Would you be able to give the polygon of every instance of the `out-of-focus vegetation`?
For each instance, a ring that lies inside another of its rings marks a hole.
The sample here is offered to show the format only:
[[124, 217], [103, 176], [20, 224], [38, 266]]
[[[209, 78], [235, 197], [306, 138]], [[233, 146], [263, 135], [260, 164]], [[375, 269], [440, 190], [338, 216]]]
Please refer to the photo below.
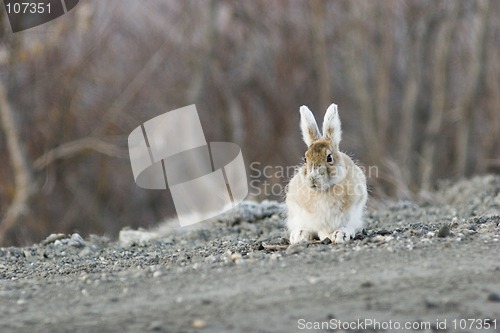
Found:
[[[379, 176], [368, 179], [374, 198], [414, 198], [431, 190], [438, 180], [500, 170], [500, 2], [495, 0], [423, 1], [180, 1], [86, 0], [58, 20], [12, 35], [3, 6], [0, 10], [0, 214], [0, 245], [37, 242], [51, 232], [105, 233], [112, 236], [124, 226], [150, 226], [175, 212], [168, 191], [148, 191], [135, 187], [125, 144], [130, 131], [151, 117], [196, 102], [208, 141], [233, 141], [241, 146], [247, 166], [256, 161], [262, 166], [287, 166], [299, 163], [305, 150], [299, 134], [299, 106], [306, 104], [321, 118], [330, 102], [338, 103], [345, 132], [341, 149], [352, 154], [365, 166], [377, 166]], [[287, 184], [286, 176], [278, 175], [270, 184]], [[259, 176], [249, 169], [249, 178], [254, 181]]]

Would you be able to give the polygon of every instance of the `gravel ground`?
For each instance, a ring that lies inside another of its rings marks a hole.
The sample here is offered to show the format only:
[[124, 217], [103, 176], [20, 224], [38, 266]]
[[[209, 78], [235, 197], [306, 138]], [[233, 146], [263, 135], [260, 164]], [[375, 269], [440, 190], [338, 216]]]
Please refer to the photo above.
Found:
[[352, 242], [337, 245], [319, 242], [289, 246], [284, 225], [285, 211], [283, 205], [275, 202], [246, 203], [218, 220], [200, 224], [186, 231], [165, 226], [151, 231], [124, 230], [119, 241], [93, 236], [84, 240], [78, 235], [51, 235], [42, 243], [22, 248], [0, 248], [0, 332], [281, 332], [304, 331], [310, 328], [316, 331], [402, 331], [405, 325], [414, 325], [414, 331], [427, 332], [438, 330], [469, 332], [500, 332], [500, 176], [485, 176], [446, 184], [425, 203], [399, 202], [380, 210], [367, 212], [365, 229]]

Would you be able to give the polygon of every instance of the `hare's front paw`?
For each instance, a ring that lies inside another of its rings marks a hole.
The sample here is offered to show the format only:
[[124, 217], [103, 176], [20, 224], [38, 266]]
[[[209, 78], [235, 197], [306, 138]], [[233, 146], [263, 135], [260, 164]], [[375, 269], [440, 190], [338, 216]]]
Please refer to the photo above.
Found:
[[347, 242], [348, 241], [355, 236], [349, 230], [345, 229], [340, 229], [338, 230], [337, 230], [332, 233], [330, 238], [332, 242], [336, 244], [343, 243]]
[[290, 244], [294, 244], [305, 241], [310, 241], [314, 239], [314, 234], [308, 231], [304, 230], [295, 230], [290, 233]]
[[355, 236], [349, 230], [341, 228], [331, 233], [319, 233], [319, 237], [321, 241], [322, 240], [326, 238], [328, 238], [333, 242], [331, 243], [337, 244], [344, 243], [348, 241]]

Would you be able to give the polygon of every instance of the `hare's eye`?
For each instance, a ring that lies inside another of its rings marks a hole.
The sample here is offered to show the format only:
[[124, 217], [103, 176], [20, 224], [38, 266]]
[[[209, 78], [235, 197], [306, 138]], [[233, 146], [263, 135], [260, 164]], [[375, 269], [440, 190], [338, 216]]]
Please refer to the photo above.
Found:
[[328, 154], [326, 160], [329, 164], [330, 163], [333, 161], [332, 155], [330, 154]]
[[307, 158], [305, 155], [303, 158], [303, 162], [306, 163], [307, 162]]

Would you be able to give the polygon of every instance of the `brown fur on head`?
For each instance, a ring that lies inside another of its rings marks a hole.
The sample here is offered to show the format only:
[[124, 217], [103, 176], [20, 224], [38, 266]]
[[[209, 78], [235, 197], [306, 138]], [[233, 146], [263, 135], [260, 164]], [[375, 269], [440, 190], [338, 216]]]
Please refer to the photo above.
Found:
[[312, 113], [307, 107], [303, 106], [300, 108], [301, 118], [301, 126], [304, 142], [308, 145], [308, 149], [305, 155], [306, 162], [302, 171], [307, 180], [308, 185], [315, 190], [324, 191], [328, 190], [331, 186], [336, 184], [343, 180], [346, 174], [346, 167], [339, 150], [339, 144], [341, 137], [341, 127], [336, 104], [332, 104], [326, 112], [323, 124], [323, 135], [320, 135], [316, 121]]

